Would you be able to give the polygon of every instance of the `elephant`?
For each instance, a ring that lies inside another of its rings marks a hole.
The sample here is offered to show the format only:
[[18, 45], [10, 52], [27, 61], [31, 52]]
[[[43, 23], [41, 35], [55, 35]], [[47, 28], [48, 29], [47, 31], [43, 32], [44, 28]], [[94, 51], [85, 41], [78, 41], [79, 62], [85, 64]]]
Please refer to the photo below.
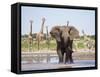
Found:
[[52, 27], [51, 31], [50, 32], [51, 36], [54, 38], [55, 38], [57, 45], [57, 52], [59, 59], [59, 63], [68, 63], [66, 62], [70, 63], [73, 63], [73, 59], [72, 56], [73, 50], [72, 46], [74, 38], [79, 38], [79, 31], [73, 26], [69, 26], [63, 25], [65, 26], [56, 26]]

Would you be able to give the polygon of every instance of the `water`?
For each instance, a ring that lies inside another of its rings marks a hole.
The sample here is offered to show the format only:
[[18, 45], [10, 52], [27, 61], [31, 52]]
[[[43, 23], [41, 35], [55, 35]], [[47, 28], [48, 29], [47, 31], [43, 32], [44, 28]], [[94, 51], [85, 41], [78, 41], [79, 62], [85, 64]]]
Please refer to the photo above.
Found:
[[95, 60], [74, 60], [74, 63], [72, 64], [67, 63], [65, 64], [59, 64], [58, 61], [59, 61], [58, 58], [51, 58], [49, 62], [47, 64], [46, 59], [42, 60], [40, 63], [38, 63], [34, 61], [30, 63], [29, 63], [26, 61], [22, 61], [22, 70], [37, 70], [50, 69], [64, 68], [66, 68], [70, 66], [70, 68], [74, 68], [83, 67], [94, 67], [95, 65]]

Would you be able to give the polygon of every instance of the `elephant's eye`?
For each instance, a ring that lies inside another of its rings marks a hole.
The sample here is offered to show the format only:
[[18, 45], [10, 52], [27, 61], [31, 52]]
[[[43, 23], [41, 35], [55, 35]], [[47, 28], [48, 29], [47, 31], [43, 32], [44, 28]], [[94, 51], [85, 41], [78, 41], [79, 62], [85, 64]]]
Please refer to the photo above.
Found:
[[52, 34], [52, 32], [49, 33]]
[[50, 33], [53, 37], [53, 32], [51, 32]]

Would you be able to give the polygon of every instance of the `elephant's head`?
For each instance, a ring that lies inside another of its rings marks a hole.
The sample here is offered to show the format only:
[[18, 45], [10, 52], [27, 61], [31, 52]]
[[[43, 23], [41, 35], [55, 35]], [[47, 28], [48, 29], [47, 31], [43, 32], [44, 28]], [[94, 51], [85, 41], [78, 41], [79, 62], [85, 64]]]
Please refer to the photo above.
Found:
[[56, 26], [52, 28], [50, 32], [51, 36], [55, 38], [58, 42], [61, 42], [61, 38], [67, 39], [70, 38], [70, 40], [74, 40], [72, 39], [80, 37], [79, 36], [79, 32], [75, 27], [71, 26]]

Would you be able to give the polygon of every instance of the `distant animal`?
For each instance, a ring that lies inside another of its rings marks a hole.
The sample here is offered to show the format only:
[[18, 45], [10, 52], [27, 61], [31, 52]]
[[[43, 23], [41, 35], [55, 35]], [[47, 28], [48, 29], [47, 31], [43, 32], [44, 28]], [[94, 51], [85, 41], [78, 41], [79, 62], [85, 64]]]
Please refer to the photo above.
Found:
[[44, 28], [45, 18], [43, 16], [42, 20], [42, 23], [40, 32], [36, 34], [36, 38], [38, 46], [38, 49], [39, 51], [40, 41], [43, 41], [44, 37], [44, 31], [43, 33]]

